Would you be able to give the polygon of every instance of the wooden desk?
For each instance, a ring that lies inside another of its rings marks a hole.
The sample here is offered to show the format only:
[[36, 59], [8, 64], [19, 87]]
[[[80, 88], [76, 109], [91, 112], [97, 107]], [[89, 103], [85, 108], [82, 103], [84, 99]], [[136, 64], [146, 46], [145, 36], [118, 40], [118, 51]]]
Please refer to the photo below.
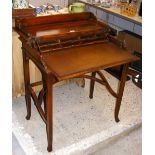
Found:
[[[127, 74], [128, 74], [128, 64], [133, 61], [138, 60], [138, 58], [125, 50], [123, 43], [109, 35], [110, 30], [108, 26], [102, 23], [97, 21], [93, 14], [89, 13], [77, 13], [75, 14], [57, 15], [53, 16], [41, 17], [35, 17], [16, 20], [16, 29], [20, 36], [20, 40], [22, 41], [23, 57], [24, 74], [25, 82], [25, 90], [26, 94], [25, 96], [27, 108], [27, 114], [26, 119], [30, 119], [31, 113], [31, 97], [33, 99], [39, 113], [46, 125], [47, 131], [48, 146], [47, 149], [48, 151], [52, 151], [53, 128], [53, 115], [52, 92], [54, 84], [65, 79], [76, 78], [86, 78], [91, 80], [90, 85], [90, 92], [89, 97], [93, 98], [94, 85], [96, 81], [101, 84], [106, 86], [107, 90], [116, 98], [116, 103], [114, 115], [115, 117], [115, 121], [118, 122], [119, 120], [118, 116], [122, 98]], [[123, 65], [123, 70], [119, 88], [118, 87], [118, 92], [114, 92], [104, 76], [100, 70], [116, 66], [118, 65]], [[42, 75], [42, 81], [34, 83], [30, 83], [29, 60], [33, 61], [40, 71]], [[33, 87], [39, 85], [37, 84], [42, 84], [43, 86], [38, 96], [34, 93]], [[44, 110], [41, 105], [44, 100]], [[95, 77], [97, 73], [100, 78]], [[86, 74], [91, 72], [91, 75]]]

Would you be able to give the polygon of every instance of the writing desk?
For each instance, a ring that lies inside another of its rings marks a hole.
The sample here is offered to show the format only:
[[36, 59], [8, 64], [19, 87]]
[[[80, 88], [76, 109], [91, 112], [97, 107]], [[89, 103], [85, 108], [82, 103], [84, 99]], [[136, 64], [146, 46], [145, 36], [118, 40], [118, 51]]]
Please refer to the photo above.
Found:
[[[23, 60], [24, 73], [25, 87], [25, 97], [26, 101], [27, 113], [26, 119], [30, 120], [31, 112], [31, 96], [41, 117], [46, 124], [48, 145], [47, 150], [52, 152], [53, 126], [53, 108], [52, 97], [53, 85], [58, 82], [66, 79], [75, 78], [85, 78], [90, 79], [90, 92], [89, 97], [93, 98], [94, 85], [96, 81], [101, 84], [106, 86], [107, 90], [116, 98], [115, 110], [114, 114], [115, 120], [117, 123], [119, 120], [118, 116], [122, 98], [127, 74], [128, 74], [128, 65], [130, 62], [138, 60], [138, 58], [127, 51], [124, 47], [123, 43], [110, 35], [110, 28], [106, 25], [96, 20], [93, 14], [89, 13], [78, 13], [74, 14], [57, 15], [44, 17], [32, 17], [21, 19], [16, 20], [16, 30], [19, 34], [22, 42]], [[113, 91], [113, 90], [100, 70], [116, 66], [123, 65], [122, 75], [119, 87], [117, 92]], [[30, 83], [29, 60], [33, 61], [40, 71], [42, 76], [42, 81]], [[32, 88], [40, 84], [43, 86], [38, 95], [37, 96]], [[42, 101], [44, 104], [44, 108], [42, 108]], [[100, 77], [98, 78], [96, 77], [96, 73]]]

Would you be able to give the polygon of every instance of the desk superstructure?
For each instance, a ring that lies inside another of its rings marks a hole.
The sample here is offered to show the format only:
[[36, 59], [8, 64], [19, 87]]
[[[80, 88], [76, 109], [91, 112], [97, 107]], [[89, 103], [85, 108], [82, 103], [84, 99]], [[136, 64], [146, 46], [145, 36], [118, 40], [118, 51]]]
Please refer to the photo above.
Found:
[[[101, 84], [106, 86], [107, 90], [116, 98], [115, 110], [114, 113], [115, 121], [118, 122], [119, 120], [118, 116], [122, 98], [127, 74], [128, 74], [128, 64], [139, 59], [126, 50], [123, 43], [110, 35], [110, 28], [106, 24], [99, 22], [93, 14], [88, 12], [86, 13], [81, 13], [58, 15], [47, 16], [39, 17], [32, 17], [20, 19], [17, 19], [15, 23], [15, 30], [19, 33], [22, 44], [23, 58], [24, 75], [25, 85], [25, 97], [26, 101], [27, 113], [26, 119], [29, 120], [31, 115], [31, 97], [41, 117], [46, 124], [48, 145], [47, 150], [52, 152], [53, 130], [53, 103], [52, 95], [53, 85], [58, 82], [66, 79], [75, 78], [85, 78], [90, 79], [90, 92], [89, 97], [93, 98], [94, 85], [96, 81]], [[100, 70], [116, 66], [121, 64], [123, 67], [122, 75], [119, 87], [117, 92], [113, 91], [113, 90]], [[40, 71], [42, 76], [42, 81], [38, 81], [34, 83], [30, 83], [29, 59], [33, 61]], [[38, 96], [32, 88], [36, 86], [42, 84], [42, 88], [38, 94]], [[96, 77], [96, 73], [100, 77], [98, 78]]]

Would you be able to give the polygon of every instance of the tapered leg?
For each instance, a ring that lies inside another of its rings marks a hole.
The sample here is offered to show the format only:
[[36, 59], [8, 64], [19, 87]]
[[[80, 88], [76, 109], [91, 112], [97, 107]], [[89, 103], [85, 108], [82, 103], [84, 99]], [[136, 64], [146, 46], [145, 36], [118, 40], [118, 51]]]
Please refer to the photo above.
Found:
[[50, 78], [48, 77], [46, 80], [46, 93], [45, 97], [46, 99], [46, 103], [45, 107], [47, 112], [46, 118], [47, 116], [46, 130], [47, 128], [47, 135], [48, 145], [47, 149], [50, 153], [52, 151], [52, 147], [53, 135], [53, 105], [52, 101], [53, 91], [52, 93], [53, 89], [52, 91], [53, 88], [52, 83]]
[[[89, 98], [92, 99], [93, 98], [94, 86], [95, 82], [96, 81], [92, 80], [90, 82], [90, 91]], [[96, 72], [92, 72], [92, 75], [90, 76], [95, 77], [96, 76]]]
[[24, 76], [25, 90], [25, 98], [26, 102], [27, 114], [26, 119], [29, 120], [31, 116], [31, 95], [29, 90], [30, 82], [29, 66], [29, 59], [26, 55], [26, 51], [23, 49], [22, 48], [23, 54], [23, 64]]
[[122, 76], [121, 74], [121, 79], [118, 91], [118, 96], [116, 100], [115, 111], [115, 121], [118, 122], [119, 122], [119, 118], [118, 117], [121, 103], [124, 90], [126, 80], [128, 71], [128, 64], [124, 64], [126, 65], [123, 65]]

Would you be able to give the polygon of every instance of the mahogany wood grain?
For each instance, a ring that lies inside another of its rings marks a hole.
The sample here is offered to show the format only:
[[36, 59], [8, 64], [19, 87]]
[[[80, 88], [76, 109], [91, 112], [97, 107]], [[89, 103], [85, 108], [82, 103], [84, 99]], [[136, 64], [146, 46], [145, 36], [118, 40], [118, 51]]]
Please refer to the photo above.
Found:
[[[111, 67], [120, 65], [124, 63], [128, 63], [134, 60], [137, 60], [137, 57], [134, 56], [130, 53], [126, 51], [114, 44], [110, 42], [107, 43], [90, 45], [89, 46], [79, 47], [61, 50], [59, 52], [51, 53], [47, 53], [43, 54], [43, 58], [48, 67], [52, 72], [59, 80], [63, 80], [71, 77], [75, 77], [80, 74], [84, 74], [98, 70], [105, 69]], [[62, 63], [59, 62], [64, 62]]]
[[31, 26], [30, 27], [38, 25], [43, 25], [54, 24], [63, 23], [76, 21], [91, 20], [96, 19], [96, 17], [91, 13], [75, 13], [71, 14], [62, 14], [46, 16], [34, 17], [29, 17], [17, 20], [16, 21], [16, 26], [17, 26], [22, 29], [22, 28]]

